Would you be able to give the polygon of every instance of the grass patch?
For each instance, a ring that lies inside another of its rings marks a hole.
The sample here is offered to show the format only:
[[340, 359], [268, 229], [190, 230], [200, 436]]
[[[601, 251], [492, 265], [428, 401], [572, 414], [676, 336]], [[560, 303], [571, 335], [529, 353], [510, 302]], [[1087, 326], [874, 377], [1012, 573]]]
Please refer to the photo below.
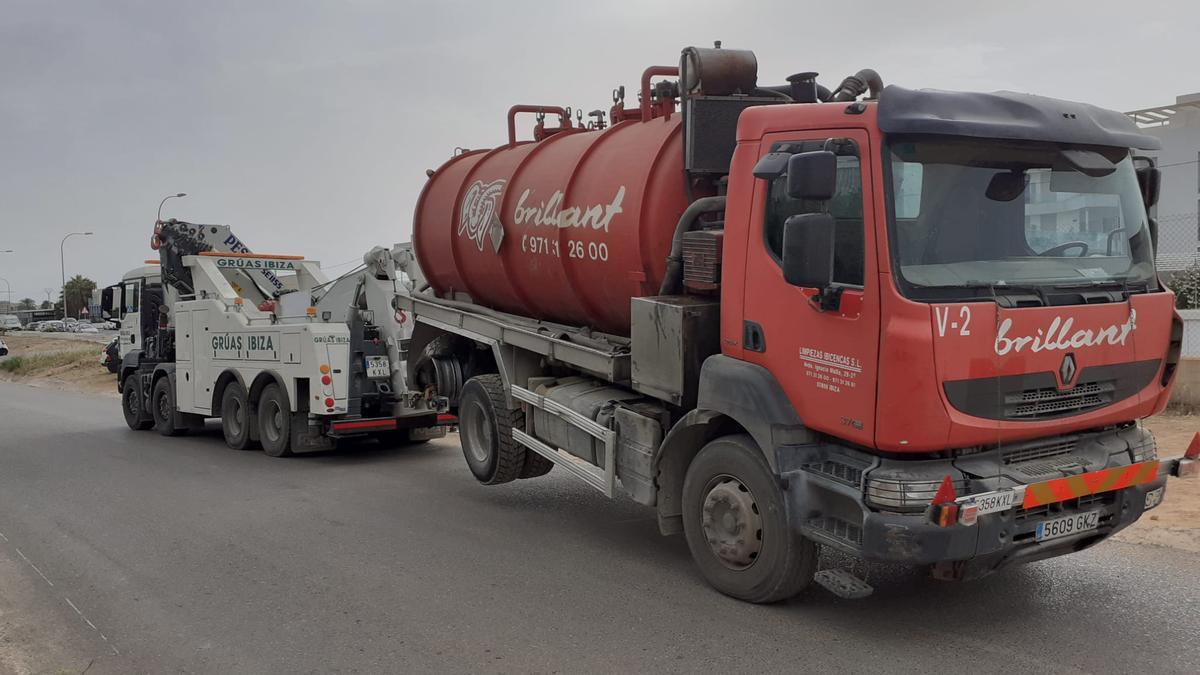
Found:
[[0, 362], [0, 370], [16, 376], [30, 376], [63, 367], [78, 365], [96, 359], [96, 353], [92, 350], [76, 350], [63, 352], [53, 352], [29, 355], [12, 356]]

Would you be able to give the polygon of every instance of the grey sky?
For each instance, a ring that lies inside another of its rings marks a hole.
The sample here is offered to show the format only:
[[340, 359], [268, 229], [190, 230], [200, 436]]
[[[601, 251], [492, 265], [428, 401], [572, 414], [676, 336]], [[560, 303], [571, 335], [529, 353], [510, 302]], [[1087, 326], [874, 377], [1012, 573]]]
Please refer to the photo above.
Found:
[[887, 83], [951, 89], [1010, 89], [1085, 101], [1124, 110], [1173, 102], [1175, 95], [1200, 90], [1200, 75], [1192, 68], [1200, 36], [1200, 2], [851, 2], [662, 1], [565, 3], [545, 2], [73, 2], [0, 0], [0, 249], [17, 249], [17, 255], [0, 255], [0, 276], [12, 282], [13, 298], [46, 298], [42, 289], [59, 286], [58, 246], [63, 233], [92, 229], [96, 236], [67, 243], [67, 273], [82, 273], [106, 285], [150, 255], [148, 240], [159, 198], [183, 190], [192, 196], [170, 202], [164, 214], [200, 222], [228, 223], [255, 251], [303, 254], [331, 266], [358, 258], [369, 246], [405, 240], [424, 171], [445, 161], [455, 146], [491, 147], [504, 141], [504, 113], [513, 103], [543, 103], [607, 109], [615, 85], [633, 89], [644, 66], [676, 63], [680, 47], [721, 39], [726, 46], [756, 50], [762, 83], [780, 83], [791, 72], [817, 69], [828, 86], [862, 67], [875, 67]]

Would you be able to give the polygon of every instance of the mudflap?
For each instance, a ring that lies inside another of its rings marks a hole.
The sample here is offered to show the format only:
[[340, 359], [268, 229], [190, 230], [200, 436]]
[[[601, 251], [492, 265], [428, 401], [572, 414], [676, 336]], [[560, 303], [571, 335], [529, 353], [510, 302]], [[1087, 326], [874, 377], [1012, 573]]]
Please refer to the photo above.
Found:
[[300, 453], [334, 449], [337, 441], [324, 433], [324, 426], [318, 421], [309, 419], [307, 411], [292, 413], [292, 420], [290, 432], [291, 450], [295, 453]]
[[433, 426], [431, 427], [420, 427], [407, 429], [407, 439], [411, 442], [416, 442], [444, 438], [447, 434], [447, 426]]

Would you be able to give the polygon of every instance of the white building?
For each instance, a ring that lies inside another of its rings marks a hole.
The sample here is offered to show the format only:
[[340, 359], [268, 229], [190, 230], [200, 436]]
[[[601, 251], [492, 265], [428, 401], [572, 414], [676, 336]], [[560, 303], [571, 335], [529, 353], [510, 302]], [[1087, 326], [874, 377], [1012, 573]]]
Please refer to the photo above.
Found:
[[1154, 157], [1162, 173], [1161, 193], [1156, 212], [1160, 232], [1158, 261], [1160, 269], [1167, 271], [1182, 269], [1200, 258], [1200, 225], [1197, 215], [1200, 210], [1200, 93], [1177, 96], [1175, 104], [1133, 111], [1127, 113], [1145, 133], [1158, 137], [1162, 143], [1162, 149], [1147, 155]]

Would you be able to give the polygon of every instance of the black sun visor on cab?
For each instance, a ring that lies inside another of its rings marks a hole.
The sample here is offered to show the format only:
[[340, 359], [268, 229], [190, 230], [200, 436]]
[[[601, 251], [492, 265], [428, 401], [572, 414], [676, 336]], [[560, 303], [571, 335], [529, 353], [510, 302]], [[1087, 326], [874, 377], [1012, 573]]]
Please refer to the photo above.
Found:
[[976, 93], [926, 89], [912, 90], [892, 85], [883, 89], [878, 106], [878, 125], [882, 132], [890, 134], [922, 134], [1134, 148], [1145, 150], [1157, 150], [1162, 146], [1157, 138], [1141, 133], [1132, 120], [1122, 113], [1082, 103], [1012, 92]]

